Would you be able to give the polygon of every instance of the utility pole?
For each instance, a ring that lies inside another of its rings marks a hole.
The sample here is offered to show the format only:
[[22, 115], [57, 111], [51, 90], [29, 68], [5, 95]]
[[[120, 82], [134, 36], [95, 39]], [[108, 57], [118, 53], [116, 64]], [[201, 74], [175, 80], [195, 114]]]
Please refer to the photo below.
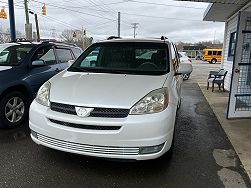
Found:
[[216, 29], [214, 32], [214, 37], [213, 44], [217, 43], [216, 42]]
[[15, 23], [14, 8], [14, 4], [13, 0], [8, 0], [9, 9], [9, 13], [10, 29], [11, 37], [11, 41], [14, 42], [16, 41], [16, 34]]
[[120, 37], [120, 28], [121, 22], [120, 21], [121, 17], [121, 13], [119, 11], [118, 14], [118, 37]]
[[40, 34], [38, 21], [37, 14], [35, 14], [35, 20], [37, 33], [37, 42], [40, 42]]
[[82, 27], [82, 38], [83, 46], [83, 50], [85, 50], [85, 44], [86, 36], [86, 32], [83, 26]]
[[54, 28], [50, 29], [52, 30], [51, 36], [53, 36], [51, 37], [55, 39], [56, 37], [56, 29]]
[[138, 28], [139, 23], [134, 23], [130, 24], [134, 27], [132, 27], [134, 30], [134, 37], [135, 39], [136, 32], [136, 28]]
[[32, 40], [32, 26], [30, 22], [29, 21], [29, 17], [28, 4], [27, 0], [24, 0], [25, 15], [26, 17], [25, 32], [27, 41], [28, 40]]
[[38, 21], [37, 14], [31, 11], [29, 11], [29, 13], [34, 15], [35, 17], [36, 31], [36, 38], [37, 42], [40, 42], [40, 34]]

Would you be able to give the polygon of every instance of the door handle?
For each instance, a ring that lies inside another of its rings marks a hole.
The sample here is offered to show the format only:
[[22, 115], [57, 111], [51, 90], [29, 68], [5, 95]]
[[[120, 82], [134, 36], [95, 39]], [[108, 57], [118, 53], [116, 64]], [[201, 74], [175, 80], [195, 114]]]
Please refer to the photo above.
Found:
[[55, 72], [60, 72], [60, 70], [61, 69], [57, 68], [56, 67]]
[[238, 68], [236, 68], [235, 71], [235, 73], [240, 73], [240, 69]]

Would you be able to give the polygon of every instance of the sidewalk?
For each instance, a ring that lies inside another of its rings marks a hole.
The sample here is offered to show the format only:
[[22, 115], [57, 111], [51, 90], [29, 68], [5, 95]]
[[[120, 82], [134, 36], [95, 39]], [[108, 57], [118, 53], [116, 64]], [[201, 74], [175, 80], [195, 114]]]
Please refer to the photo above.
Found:
[[228, 92], [217, 91], [217, 87], [213, 93], [211, 89], [207, 90], [205, 84], [199, 83], [199, 85], [204, 95], [215, 114], [222, 127], [226, 133], [228, 137], [240, 159], [250, 179], [251, 179], [251, 119], [245, 119], [227, 120], [226, 118], [226, 114], [228, 99]]

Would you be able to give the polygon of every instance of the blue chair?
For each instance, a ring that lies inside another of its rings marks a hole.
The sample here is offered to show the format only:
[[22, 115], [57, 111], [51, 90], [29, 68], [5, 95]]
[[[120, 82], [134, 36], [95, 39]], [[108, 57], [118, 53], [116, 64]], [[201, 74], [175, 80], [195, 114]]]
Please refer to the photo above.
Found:
[[207, 91], [209, 87], [209, 83], [212, 83], [212, 93], [214, 90], [214, 85], [215, 83], [218, 84], [219, 88], [220, 91], [221, 89], [221, 85], [223, 89], [223, 91], [225, 91], [224, 86], [224, 81], [228, 71], [224, 70], [225, 69], [221, 69], [218, 71], [210, 71], [207, 81]]

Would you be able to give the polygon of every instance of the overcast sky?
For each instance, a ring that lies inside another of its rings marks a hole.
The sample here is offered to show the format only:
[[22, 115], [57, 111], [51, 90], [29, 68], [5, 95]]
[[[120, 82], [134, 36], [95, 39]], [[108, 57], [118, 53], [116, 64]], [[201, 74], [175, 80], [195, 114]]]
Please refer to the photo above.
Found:
[[[138, 38], [147, 37], [159, 37], [163, 35], [174, 41], [195, 42], [206, 40], [214, 40], [214, 39], [223, 41], [224, 29], [224, 23], [210, 22], [202, 21], [204, 12], [208, 5], [207, 3], [201, 3], [167, 0], [152, 1], [148, 0], [84, 0], [29, 0], [29, 9], [38, 13], [38, 15], [42, 38], [52, 37], [55, 34], [58, 38], [64, 29], [79, 29], [83, 26], [86, 30], [88, 36], [92, 36], [97, 41], [112, 35], [117, 35], [117, 12], [121, 11], [121, 37], [133, 37], [133, 31], [131, 23], [139, 23], [136, 33]], [[24, 11], [23, 0], [14, 0], [15, 6], [16, 29], [24, 33], [25, 16]], [[0, 19], [0, 27], [5, 28], [9, 27], [9, 20]], [[41, 15], [41, 11], [42, 3], [46, 3], [47, 13], [46, 17]], [[0, 0], [0, 6], [5, 6], [8, 12], [7, 0]], [[34, 17], [30, 14], [30, 20], [33, 25], [33, 30], [35, 30]]]

